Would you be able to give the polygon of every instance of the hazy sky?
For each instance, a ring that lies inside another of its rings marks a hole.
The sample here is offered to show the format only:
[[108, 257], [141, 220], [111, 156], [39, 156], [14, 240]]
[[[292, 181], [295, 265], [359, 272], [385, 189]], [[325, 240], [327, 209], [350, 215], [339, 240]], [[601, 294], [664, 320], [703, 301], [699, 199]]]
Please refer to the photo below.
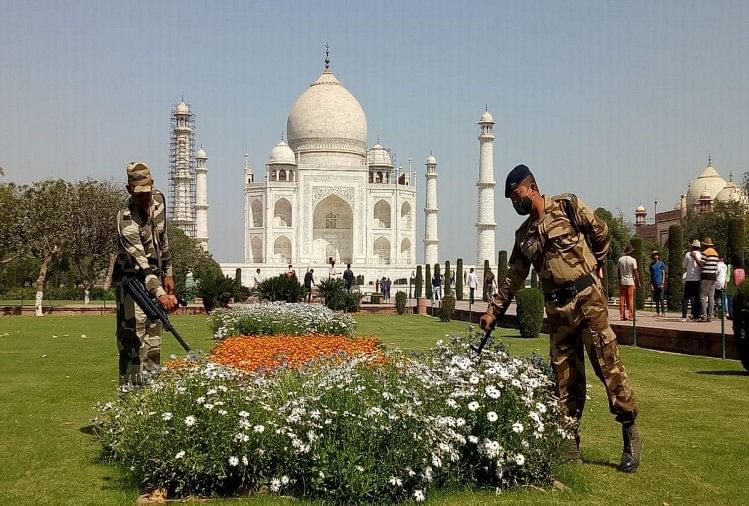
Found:
[[294, 101], [323, 70], [324, 43], [331, 45], [333, 72], [360, 102], [367, 116], [370, 146], [379, 137], [405, 167], [410, 154], [418, 172], [417, 259], [423, 259], [424, 160], [431, 150], [438, 159], [440, 259], [475, 259], [476, 185], [479, 151], [477, 122], [486, 104], [495, 117], [495, 153], [497, 249], [509, 249], [519, 219], [503, 196], [504, 175], [518, 162], [531, 166], [545, 193], [575, 192], [593, 206], [623, 211], [628, 219], [641, 201], [651, 211], [655, 199], [660, 211], [673, 207], [689, 181], [700, 173], [711, 152], [713, 164], [726, 179], [730, 170], [739, 177], [749, 166], [749, 1], [673, 1], [362, 2], [350, 1], [194, 2], [0, 1], [0, 163], [10, 180], [25, 182], [51, 177], [124, 179], [126, 161], [140, 159], [151, 163], [158, 185], [167, 193], [170, 106], [184, 94], [197, 116], [197, 140], [209, 154], [209, 247], [219, 261], [243, 260], [243, 170], [245, 150], [261, 181], [269, 151], [285, 131], [287, 115]]

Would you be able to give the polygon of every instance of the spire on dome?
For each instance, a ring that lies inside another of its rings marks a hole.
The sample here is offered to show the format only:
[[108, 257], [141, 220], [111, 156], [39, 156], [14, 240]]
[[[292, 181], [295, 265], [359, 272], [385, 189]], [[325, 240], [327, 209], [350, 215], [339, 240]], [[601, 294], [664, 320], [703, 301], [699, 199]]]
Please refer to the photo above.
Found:
[[245, 152], [245, 169], [248, 169], [249, 167], [248, 154], [249, 153]]
[[326, 72], [330, 72], [330, 61], [331, 63], [329, 52], [329, 46], [326, 42], [325, 49], [326, 49], [325, 53], [326, 55], [325, 62], [325, 70]]
[[712, 154], [708, 153], [708, 166], [711, 166], [711, 155]]

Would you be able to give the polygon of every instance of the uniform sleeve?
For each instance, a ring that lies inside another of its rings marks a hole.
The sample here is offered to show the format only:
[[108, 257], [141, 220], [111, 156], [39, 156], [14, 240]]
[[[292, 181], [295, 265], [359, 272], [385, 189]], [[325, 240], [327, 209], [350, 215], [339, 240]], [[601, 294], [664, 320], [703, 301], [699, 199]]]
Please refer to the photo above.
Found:
[[141, 241], [139, 225], [131, 219], [127, 219], [121, 210], [118, 216], [118, 225], [119, 239], [125, 251], [129, 254], [138, 270], [145, 274], [145, 285], [149, 292], [157, 297], [166, 294], [157, 275], [149, 263], [146, 253]]
[[592, 252], [599, 266], [603, 264], [608, 253], [610, 242], [610, 236], [608, 227], [605, 221], [595, 215], [592, 209], [580, 199], [576, 197], [573, 200], [576, 216], [579, 222], [582, 226], [581, 232], [586, 234], [590, 242]]
[[493, 316], [496, 316], [503, 313], [509, 305], [515, 293], [523, 287], [531, 266], [530, 260], [523, 254], [519, 247], [515, 243], [508, 264], [509, 269], [505, 279], [499, 281], [497, 294], [493, 296], [492, 300], [488, 307], [487, 312]]
[[168, 238], [167, 227], [165, 224], [163, 233], [160, 238], [161, 250], [161, 260], [162, 270], [165, 276], [169, 277], [173, 276], [173, 271], [171, 257], [171, 251], [169, 245]]

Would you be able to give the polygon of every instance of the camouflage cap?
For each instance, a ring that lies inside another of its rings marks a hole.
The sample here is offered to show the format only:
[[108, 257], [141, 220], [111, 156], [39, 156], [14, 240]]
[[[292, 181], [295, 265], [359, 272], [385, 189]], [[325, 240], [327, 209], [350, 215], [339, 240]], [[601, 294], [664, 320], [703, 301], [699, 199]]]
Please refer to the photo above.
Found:
[[505, 191], [505, 197], [509, 198], [512, 193], [527, 177], [532, 176], [530, 169], [525, 165], [520, 164], [513, 168], [506, 178]]
[[144, 162], [130, 162], [127, 167], [128, 184], [134, 193], [147, 193], [152, 191], [153, 187], [153, 179], [151, 176], [149, 167]]

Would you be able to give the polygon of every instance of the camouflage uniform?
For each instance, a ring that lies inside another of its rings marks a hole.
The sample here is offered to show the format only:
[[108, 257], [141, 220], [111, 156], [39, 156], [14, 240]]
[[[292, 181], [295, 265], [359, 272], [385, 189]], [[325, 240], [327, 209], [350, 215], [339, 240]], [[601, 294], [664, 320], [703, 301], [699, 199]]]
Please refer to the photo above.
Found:
[[119, 251], [116, 261], [114, 275], [117, 309], [117, 343], [119, 354], [119, 373], [120, 385], [142, 383], [142, 373], [157, 371], [160, 364], [161, 337], [162, 327], [161, 323], [151, 321], [124, 290], [121, 283], [124, 276], [135, 276], [143, 280], [148, 291], [157, 298], [167, 293], [162, 286], [162, 276], [172, 276], [169, 247], [166, 230], [166, 209], [164, 196], [155, 189], [152, 193], [150, 212], [143, 211], [129, 198], [117, 216]]
[[[515, 243], [509, 262], [509, 271], [487, 311], [495, 316], [504, 312], [515, 292], [523, 287], [531, 266], [539, 273], [539, 283], [547, 301], [545, 306], [550, 332], [551, 361], [557, 380], [558, 393], [562, 407], [577, 423], [581, 419], [586, 399], [584, 349], [587, 351], [595, 373], [605, 386], [611, 411], [621, 423], [633, 422], [638, 412], [633, 391], [619, 357], [616, 336], [608, 323], [607, 299], [595, 271], [597, 266], [603, 263], [609, 248], [609, 234], [607, 225], [594, 215], [593, 211], [573, 194], [562, 194], [550, 198], [544, 197], [545, 214], [539, 223], [532, 223], [529, 217], [516, 232]], [[567, 297], [553, 299], [559, 289], [571, 286], [592, 275], [590, 285]]]

